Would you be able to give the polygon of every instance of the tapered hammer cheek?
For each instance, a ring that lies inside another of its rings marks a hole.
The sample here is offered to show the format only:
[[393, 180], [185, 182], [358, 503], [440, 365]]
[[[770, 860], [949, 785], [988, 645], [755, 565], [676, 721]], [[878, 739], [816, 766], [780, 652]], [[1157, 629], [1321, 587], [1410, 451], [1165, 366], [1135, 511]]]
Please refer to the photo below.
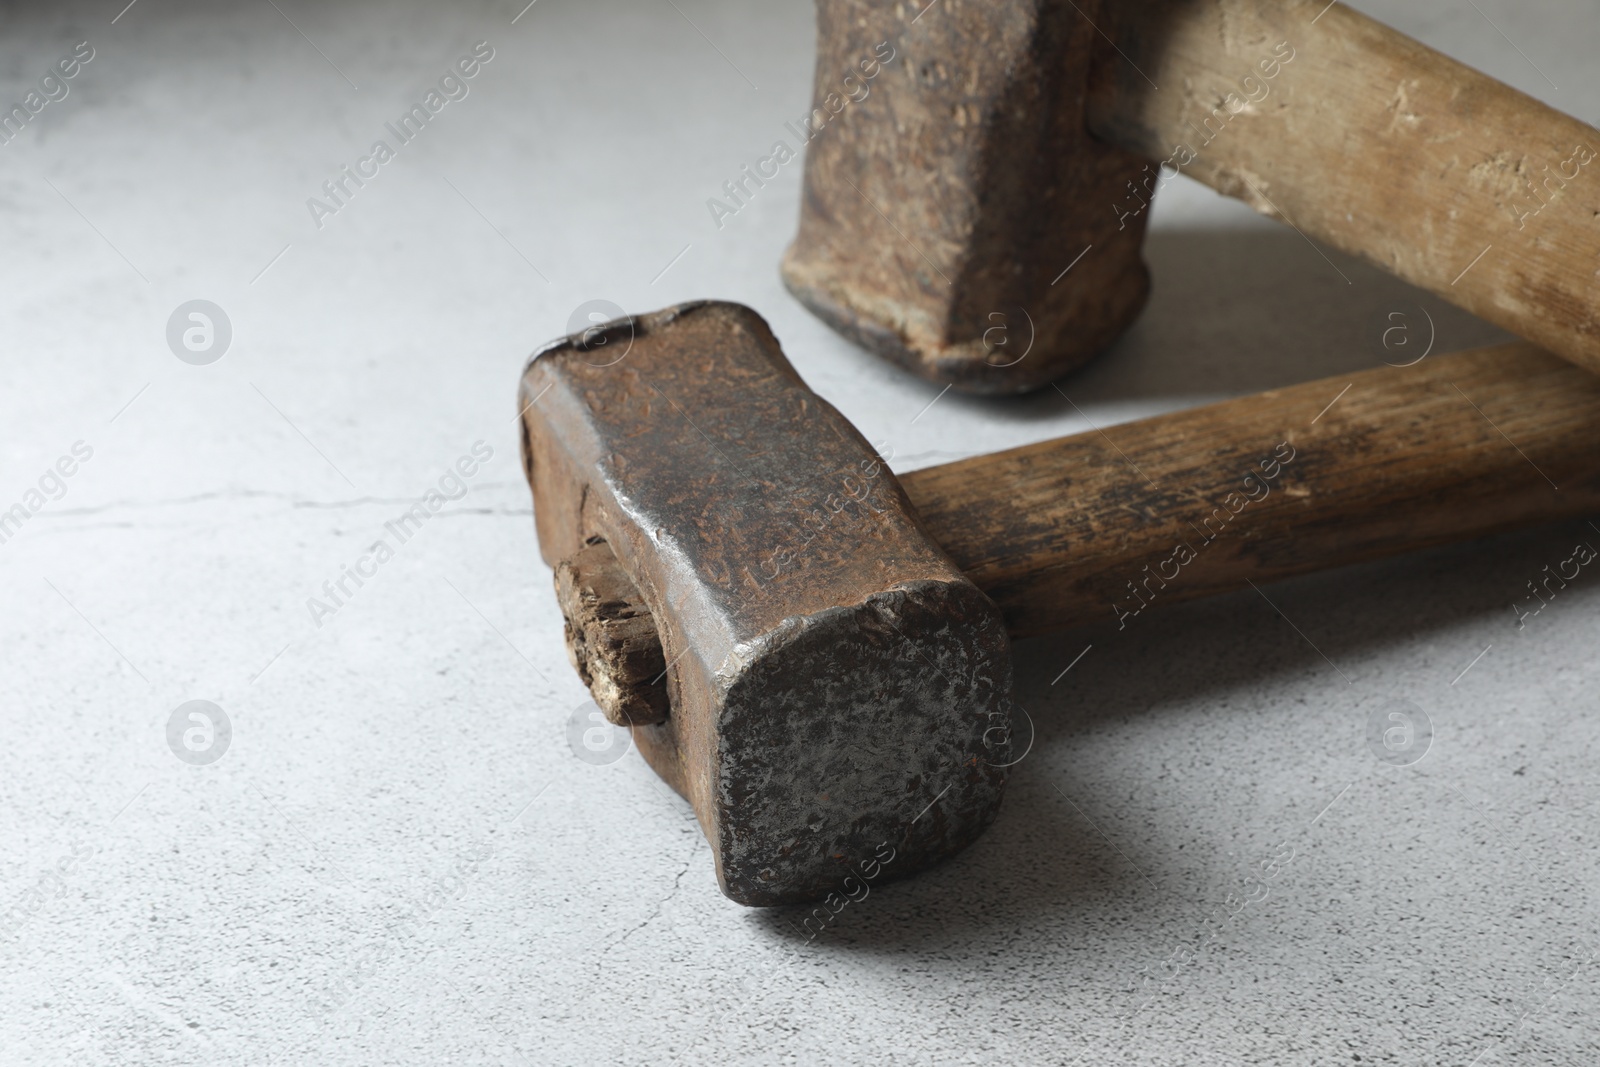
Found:
[[975, 393], [1015, 393], [1037, 388], [1072, 370], [1109, 346], [1141, 311], [1151, 286], [1140, 248], [1149, 215], [1134, 183], [1151, 175], [1154, 163], [1091, 136], [1084, 118], [1100, 4], [1094, 1], [1012, 0], [1002, 4], [943, 5], [924, 19], [907, 17], [919, 9], [889, 0], [817, 0], [818, 44], [814, 109], [865, 56], [890, 55], [873, 78], [870, 94], [828, 123], [807, 142], [799, 232], [782, 262], [786, 287], [817, 316], [858, 344], [927, 378]]
[[880, 877], [906, 876], [965, 847], [994, 819], [1002, 792], [1012, 690], [1007, 639], [998, 610], [923, 533], [899, 485], [861, 435], [799, 380], [759, 315], [738, 305], [702, 302], [631, 320], [626, 358], [599, 367], [576, 337], [548, 346], [530, 364], [523, 381], [524, 462], [533, 491], [541, 551], [554, 568], [574, 665], [613, 721], [632, 723], [641, 754], [694, 808], [713, 851], [722, 891], [741, 904], [770, 905], [819, 899], [865, 862], [893, 855]]

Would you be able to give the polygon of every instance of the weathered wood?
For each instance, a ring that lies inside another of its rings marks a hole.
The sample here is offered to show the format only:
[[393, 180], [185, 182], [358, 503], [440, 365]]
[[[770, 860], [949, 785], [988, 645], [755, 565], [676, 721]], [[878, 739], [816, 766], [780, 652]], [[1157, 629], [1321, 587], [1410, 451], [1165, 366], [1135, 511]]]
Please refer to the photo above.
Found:
[[[1189, 175], [1310, 236], [1368, 261], [1589, 369], [1600, 371], [1600, 132], [1338, 3], [1316, 0], [1153, 0], [1103, 6], [1101, 25], [1121, 53], [1104, 44], [1090, 80], [1089, 127], [1108, 142], [1169, 165], [1159, 169]], [[1131, 194], [1095, 210], [1133, 212], [1162, 183], [1152, 167], [1135, 176]]]
[[1324, 380], [908, 473], [900, 479], [932, 536], [1001, 608], [1012, 634], [1025, 635], [1091, 621], [1127, 619], [1149, 606], [1157, 606], [1296, 574], [1600, 510], [1600, 378], [1522, 342]]
[[565, 619], [565, 640], [569, 659], [607, 719], [620, 727], [666, 722], [669, 708], [663, 650], [652, 616], [604, 540], [587, 545], [556, 566], [554, 576], [557, 598]]

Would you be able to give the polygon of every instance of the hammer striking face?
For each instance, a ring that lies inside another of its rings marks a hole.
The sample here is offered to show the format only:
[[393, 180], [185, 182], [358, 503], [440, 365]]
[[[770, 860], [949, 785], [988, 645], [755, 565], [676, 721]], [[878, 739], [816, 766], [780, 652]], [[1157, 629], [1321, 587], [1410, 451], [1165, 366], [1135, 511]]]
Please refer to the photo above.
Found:
[[1009, 755], [1010, 664], [1006, 631], [996, 607], [923, 532], [896, 480], [860, 433], [801, 382], [762, 318], [737, 304], [690, 303], [557, 342], [536, 353], [522, 380], [523, 448], [543, 558], [563, 575], [570, 598], [637, 600], [659, 635], [668, 704], [626, 697], [650, 683], [603, 673], [603, 649], [589, 655], [569, 607], [569, 642], [588, 680], [588, 662], [613, 683], [606, 711], [633, 725], [634, 740], [653, 768], [692, 804], [711, 844], [723, 892], [745, 905], [770, 905], [820, 898], [888, 844], [897, 877], [936, 862], [973, 841], [997, 813]]

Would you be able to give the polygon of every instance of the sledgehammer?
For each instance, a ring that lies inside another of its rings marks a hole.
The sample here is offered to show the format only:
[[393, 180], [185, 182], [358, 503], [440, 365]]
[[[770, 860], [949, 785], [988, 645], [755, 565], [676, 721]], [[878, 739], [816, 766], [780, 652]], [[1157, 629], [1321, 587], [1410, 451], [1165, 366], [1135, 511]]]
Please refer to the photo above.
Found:
[[[1585, 367], [1600, 371], [1600, 132], [1331, 0], [1013, 0], [906, 4], [900, 0], [819, 0], [815, 108], [837, 101], [840, 79], [885, 39], [896, 49], [869, 89], [808, 143], [800, 229], [782, 267], [786, 284], [811, 310], [852, 339], [924, 376], [979, 393], [1020, 392], [1058, 378], [1109, 345], [1141, 311], [1150, 285], [1140, 249], [1152, 195], [1182, 172], [1315, 239], [1357, 256]], [[1035, 341], [1020, 362], [991, 342], [1027, 333]]]
[[995, 818], [1011, 761], [1012, 678], [1007, 638], [1099, 619], [1123, 625], [1150, 606], [1600, 509], [1600, 379], [1524, 342], [1320, 381], [894, 476], [861, 433], [803, 384], [760, 315], [735, 303], [697, 302], [607, 324], [544, 347], [521, 379], [522, 447], [542, 556], [554, 569], [571, 658], [608, 718], [628, 726], [648, 763], [692, 805], [712, 849], [722, 891], [747, 906], [821, 898], [886, 841], [896, 853], [884, 876], [902, 877], [963, 849]]

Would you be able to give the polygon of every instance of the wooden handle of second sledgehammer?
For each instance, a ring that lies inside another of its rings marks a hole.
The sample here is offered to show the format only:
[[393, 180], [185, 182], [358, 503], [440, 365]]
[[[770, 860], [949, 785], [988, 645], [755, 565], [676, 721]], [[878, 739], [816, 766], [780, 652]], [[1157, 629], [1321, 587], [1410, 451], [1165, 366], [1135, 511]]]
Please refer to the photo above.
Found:
[[[1106, 140], [1174, 168], [1346, 252], [1357, 255], [1567, 359], [1600, 373], [1600, 132], [1336, 2], [1325, 0], [1149, 0], [1143, 3], [1104, 4], [1097, 21], [1120, 52], [1104, 48], [1092, 75], [1088, 117], [1091, 130]], [[1138, 214], [1158, 181], [1151, 171], [1136, 176], [1126, 202], [1104, 210]]]
[[933, 537], [997, 603], [1017, 636], [1093, 621], [1127, 619], [1143, 609], [1296, 574], [1484, 535], [1531, 523], [1600, 512], [1600, 378], [1523, 342], [1305, 384], [904, 474], [900, 480]]

